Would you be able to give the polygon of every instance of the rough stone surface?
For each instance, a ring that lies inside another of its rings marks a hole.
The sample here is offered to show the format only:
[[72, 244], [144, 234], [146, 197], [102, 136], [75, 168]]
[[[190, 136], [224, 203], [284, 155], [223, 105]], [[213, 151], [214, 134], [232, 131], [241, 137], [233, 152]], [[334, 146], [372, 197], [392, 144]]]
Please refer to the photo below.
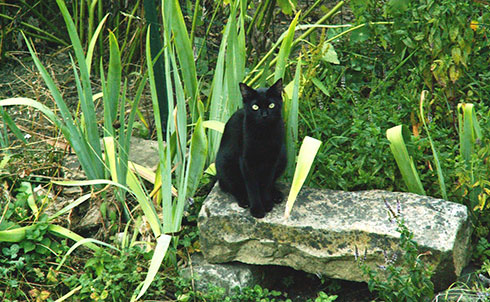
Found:
[[212, 264], [207, 262], [202, 255], [194, 254], [191, 257], [191, 265], [179, 270], [181, 276], [189, 280], [193, 280], [195, 289], [202, 292], [207, 291], [209, 285], [214, 285], [224, 288], [227, 293], [231, 293], [232, 289], [236, 287], [242, 288], [247, 287], [252, 287], [260, 281], [262, 276], [261, 272], [256, 266], [240, 263]]
[[155, 168], [158, 164], [159, 160], [158, 147], [158, 142], [151, 140], [146, 140], [141, 138], [135, 137], [130, 137], [130, 143], [129, 160], [137, 164], [144, 166], [148, 168]]
[[368, 281], [355, 262], [355, 251], [356, 247], [362, 256], [366, 250], [366, 262], [373, 266], [385, 264], [385, 253], [392, 260], [392, 255], [401, 253], [398, 247], [400, 233], [396, 232], [396, 224], [391, 219], [384, 200], [396, 211], [398, 200], [401, 207], [400, 214], [406, 225], [414, 234], [414, 240], [419, 244], [420, 253], [431, 252], [422, 258], [434, 267], [433, 281], [438, 289], [453, 283], [470, 258], [469, 240], [471, 231], [466, 206], [417, 194], [379, 191], [348, 192], [302, 188], [288, 221], [283, 219], [285, 201], [277, 206], [262, 219], [256, 219], [250, 215], [248, 209], [240, 208], [230, 195], [222, 192], [217, 185], [207, 198], [201, 210], [198, 221], [201, 237], [201, 249], [207, 261], [211, 263], [221, 263], [235, 261], [252, 264], [289, 266], [295, 269], [334, 278], [355, 281]]

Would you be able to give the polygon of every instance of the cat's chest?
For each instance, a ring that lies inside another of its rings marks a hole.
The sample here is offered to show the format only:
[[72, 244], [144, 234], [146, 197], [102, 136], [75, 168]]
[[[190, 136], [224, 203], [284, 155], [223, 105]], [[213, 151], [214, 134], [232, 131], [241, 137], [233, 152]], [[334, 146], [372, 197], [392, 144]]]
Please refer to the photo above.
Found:
[[246, 136], [244, 141], [243, 150], [243, 156], [248, 160], [254, 160], [258, 162], [266, 163], [276, 158], [281, 150], [283, 142], [283, 139], [281, 135], [273, 135], [269, 136]]

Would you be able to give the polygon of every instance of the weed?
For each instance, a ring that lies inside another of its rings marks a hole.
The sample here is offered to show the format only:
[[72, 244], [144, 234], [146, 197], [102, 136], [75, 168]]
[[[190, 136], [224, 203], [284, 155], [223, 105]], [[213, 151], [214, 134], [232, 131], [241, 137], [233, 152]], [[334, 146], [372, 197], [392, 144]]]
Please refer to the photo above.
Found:
[[430, 301], [434, 296], [434, 286], [431, 280], [432, 270], [422, 260], [424, 254], [419, 254], [418, 244], [413, 240], [413, 234], [407, 227], [399, 214], [392, 213], [397, 224], [396, 230], [400, 233], [399, 245], [401, 252], [401, 263], [397, 264], [398, 254], [394, 254], [390, 258], [385, 252], [385, 265], [381, 265], [378, 270], [373, 269], [360, 259], [358, 259], [361, 268], [365, 274], [369, 277], [368, 286], [370, 291], [376, 291], [379, 298], [387, 302], [419, 302]]

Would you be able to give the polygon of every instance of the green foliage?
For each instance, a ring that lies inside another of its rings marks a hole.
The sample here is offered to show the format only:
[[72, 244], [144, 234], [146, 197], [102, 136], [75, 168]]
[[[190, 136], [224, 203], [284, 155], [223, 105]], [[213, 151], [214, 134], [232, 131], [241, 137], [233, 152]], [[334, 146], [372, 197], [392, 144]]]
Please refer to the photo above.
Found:
[[368, 285], [370, 291], [376, 291], [378, 295], [383, 301], [390, 302], [418, 302], [431, 301], [434, 296], [434, 286], [431, 280], [432, 270], [422, 260], [424, 255], [419, 253], [419, 249], [417, 244], [413, 239], [413, 234], [406, 226], [402, 218], [396, 216], [397, 230], [400, 234], [399, 246], [401, 253], [401, 263], [397, 264], [395, 259], [385, 259], [386, 263], [377, 270], [360, 261], [360, 267], [369, 278]]
[[[134, 246], [118, 254], [113, 255], [104, 250], [100, 250], [87, 260], [79, 274], [71, 274], [62, 280], [65, 285], [69, 288], [74, 288], [81, 286], [80, 290], [74, 297], [77, 301], [92, 300], [99, 301], [109, 299], [112, 301], [130, 301], [132, 295], [134, 291], [143, 280], [145, 275], [142, 272], [146, 270], [144, 266], [151, 254], [142, 250], [139, 246]], [[156, 278], [148, 295], [148, 298], [157, 297], [166, 293], [165, 286], [161, 286], [165, 279]]]
[[481, 237], [476, 245], [475, 250], [473, 254], [473, 258], [477, 261], [482, 263], [487, 262], [490, 260], [490, 244], [486, 238]]
[[[0, 287], [3, 292], [3, 297], [13, 300], [18, 299], [22, 300], [26, 299], [26, 294], [33, 290], [38, 291], [38, 284], [54, 285], [58, 282], [56, 273], [50, 263], [55, 261], [57, 256], [67, 250], [67, 246], [65, 241], [61, 241], [48, 233], [49, 226], [48, 219], [46, 214], [40, 214], [39, 219], [26, 229], [24, 238], [16, 243], [4, 242], [0, 242]], [[0, 225], [0, 230], [12, 229], [27, 222], [33, 218], [32, 211], [29, 206], [28, 199], [32, 196], [32, 192], [28, 188], [27, 184], [24, 183], [17, 191], [14, 202], [9, 202], [0, 204], [0, 211], [5, 214], [2, 218]], [[42, 195], [38, 195], [35, 201], [45, 200], [46, 196]], [[42, 291], [49, 296], [50, 291]]]
[[335, 301], [338, 297], [337, 295], [329, 295], [321, 291], [321, 292], [318, 293], [318, 297], [313, 301], [315, 302], [331, 302]]
[[[292, 302], [293, 300], [289, 298], [287, 294], [276, 290], [270, 290], [259, 285], [256, 285], [252, 287], [236, 288], [232, 289], [231, 293], [226, 293], [225, 289], [212, 285], [209, 286], [206, 292], [202, 292], [191, 290], [187, 280], [179, 280], [180, 288], [180, 292], [177, 292], [177, 301], [188, 302], [192, 301], [233, 302], [249, 302], [253, 301], [262, 302]], [[337, 300], [338, 296], [334, 295], [329, 295], [320, 290], [315, 299], [308, 299], [307, 302], [332, 302]]]
[[[465, 86], [471, 78], [470, 74], [476, 71], [468, 68], [483, 55], [487, 52], [488, 40], [484, 36], [484, 29], [481, 25], [488, 23], [490, 17], [485, 3], [475, 3], [469, 0], [463, 1], [436, 1], [424, 0], [407, 2], [396, 0], [392, 0], [383, 3], [375, 1], [353, 1], [352, 6], [358, 23], [369, 21], [387, 20], [394, 20], [393, 24], [388, 26], [374, 26], [365, 28], [366, 37], [375, 38], [377, 43], [385, 49], [393, 51], [393, 55], [391, 64], [395, 65], [399, 62], [409, 53], [416, 51], [415, 58], [409, 64], [415, 68], [411, 78], [419, 80], [429, 87], [437, 86], [443, 89], [448, 98], [457, 98], [462, 96], [460, 89], [467, 90]], [[475, 22], [471, 27], [470, 21]]]
[[239, 302], [253, 301], [262, 302], [291, 302], [291, 300], [285, 297], [285, 294], [278, 291], [263, 288], [259, 285], [255, 285], [254, 287], [234, 288], [231, 293], [226, 293], [225, 289], [212, 285], [209, 286], [206, 292], [202, 292], [189, 290], [189, 285], [187, 280], [181, 280], [181, 289], [176, 293], [177, 301], [187, 302], [194, 301], [216, 301], [214, 302], [223, 301], [230, 302], [234, 301]]

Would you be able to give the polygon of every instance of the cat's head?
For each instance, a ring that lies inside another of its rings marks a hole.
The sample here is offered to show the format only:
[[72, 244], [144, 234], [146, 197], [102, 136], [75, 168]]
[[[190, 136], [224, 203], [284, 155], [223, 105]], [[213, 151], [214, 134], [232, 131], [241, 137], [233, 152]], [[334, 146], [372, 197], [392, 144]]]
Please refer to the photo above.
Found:
[[282, 79], [279, 80], [269, 88], [260, 88], [256, 90], [243, 83], [239, 84], [242, 96], [245, 112], [247, 116], [260, 123], [267, 123], [281, 118], [282, 106], [282, 94], [283, 88], [282, 83]]

